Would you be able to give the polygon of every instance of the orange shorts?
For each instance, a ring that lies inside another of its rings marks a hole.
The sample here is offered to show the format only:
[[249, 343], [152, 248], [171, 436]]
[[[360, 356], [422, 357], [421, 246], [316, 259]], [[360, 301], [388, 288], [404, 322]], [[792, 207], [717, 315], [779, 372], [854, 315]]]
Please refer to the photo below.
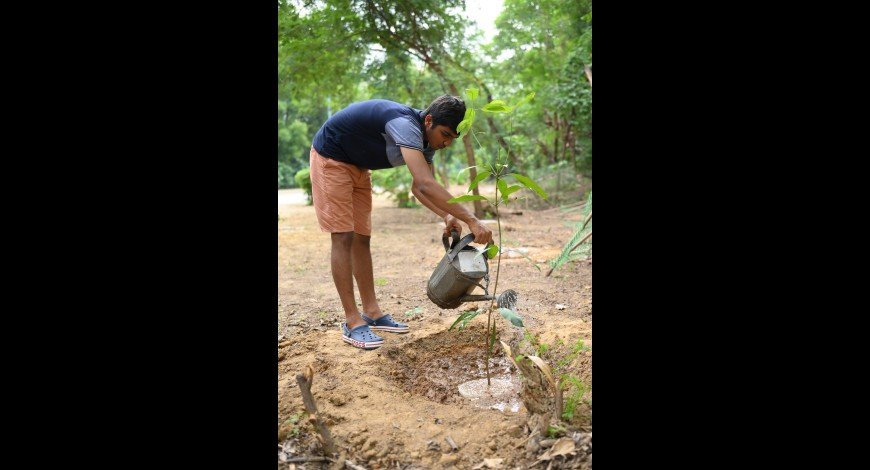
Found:
[[371, 236], [372, 188], [370, 170], [323, 157], [312, 147], [310, 153], [310, 175], [314, 208], [321, 230], [329, 233], [353, 232], [366, 236]]

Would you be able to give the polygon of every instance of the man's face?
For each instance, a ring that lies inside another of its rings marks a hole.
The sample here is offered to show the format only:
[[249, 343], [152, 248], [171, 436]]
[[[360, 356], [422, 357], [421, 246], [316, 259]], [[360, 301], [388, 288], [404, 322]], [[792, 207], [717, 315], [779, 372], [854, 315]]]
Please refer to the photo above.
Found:
[[425, 119], [427, 139], [430, 147], [437, 150], [445, 148], [450, 145], [459, 135], [455, 133], [448, 127], [443, 125], [432, 126], [431, 115], [427, 115]]

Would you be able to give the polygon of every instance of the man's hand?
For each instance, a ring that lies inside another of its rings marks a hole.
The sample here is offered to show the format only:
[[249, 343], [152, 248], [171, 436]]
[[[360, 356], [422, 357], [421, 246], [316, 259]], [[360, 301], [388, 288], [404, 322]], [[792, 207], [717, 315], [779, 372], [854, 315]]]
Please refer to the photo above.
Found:
[[462, 232], [462, 227], [458, 219], [453, 216], [447, 213], [444, 217], [445, 226], [444, 235], [445, 236], [450, 238], [451, 230], [455, 230], [461, 234]]
[[480, 244], [489, 244], [492, 240], [492, 231], [480, 223], [478, 219], [473, 219], [469, 224], [469, 228], [475, 236], [474, 242]]

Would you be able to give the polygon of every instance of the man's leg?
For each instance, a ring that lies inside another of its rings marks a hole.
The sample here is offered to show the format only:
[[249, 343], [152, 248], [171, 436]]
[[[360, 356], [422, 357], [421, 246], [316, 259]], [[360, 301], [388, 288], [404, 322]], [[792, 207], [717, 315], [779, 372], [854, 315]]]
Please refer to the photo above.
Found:
[[348, 328], [352, 329], [365, 324], [356, 306], [353, 287], [353, 269], [351, 249], [354, 237], [354, 206], [353, 202], [354, 180], [361, 171], [354, 166], [325, 158], [312, 148], [310, 154], [310, 162], [313, 202], [321, 230], [331, 234], [331, 267], [333, 279], [345, 313]]
[[362, 302], [362, 309], [366, 316], [373, 319], [379, 318], [383, 316], [376, 299], [374, 288], [372, 263], [370, 249], [370, 241], [371, 237], [358, 234], [354, 234], [351, 251], [352, 259], [353, 276], [356, 279]]
[[381, 310], [376, 299], [374, 288], [372, 263], [370, 249], [370, 236], [355, 233], [351, 249], [353, 274], [358, 286], [362, 303], [362, 312], [371, 329], [379, 332], [384, 331], [395, 333], [407, 333], [409, 329], [408, 325], [397, 322], [389, 315], [385, 315]]
[[[355, 236], [354, 232], [344, 232], [340, 233], [332, 233], [331, 264], [333, 279], [345, 313], [348, 328], [352, 329], [365, 324], [361, 317], [355, 302], [352, 276], [357, 271], [353, 248]], [[370, 283], [372, 278], [371, 269], [371, 261], [369, 256], [368, 270]]]

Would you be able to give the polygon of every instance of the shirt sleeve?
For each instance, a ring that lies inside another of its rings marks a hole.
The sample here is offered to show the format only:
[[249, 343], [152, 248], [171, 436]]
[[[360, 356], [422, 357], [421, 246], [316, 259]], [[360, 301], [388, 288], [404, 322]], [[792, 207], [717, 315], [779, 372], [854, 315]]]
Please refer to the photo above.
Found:
[[[411, 148], [418, 150], [423, 152], [423, 137], [422, 132], [418, 125], [409, 118], [405, 117], [398, 117], [387, 122], [385, 126], [385, 132], [395, 141], [397, 146]], [[427, 161], [432, 161], [428, 157]]]

